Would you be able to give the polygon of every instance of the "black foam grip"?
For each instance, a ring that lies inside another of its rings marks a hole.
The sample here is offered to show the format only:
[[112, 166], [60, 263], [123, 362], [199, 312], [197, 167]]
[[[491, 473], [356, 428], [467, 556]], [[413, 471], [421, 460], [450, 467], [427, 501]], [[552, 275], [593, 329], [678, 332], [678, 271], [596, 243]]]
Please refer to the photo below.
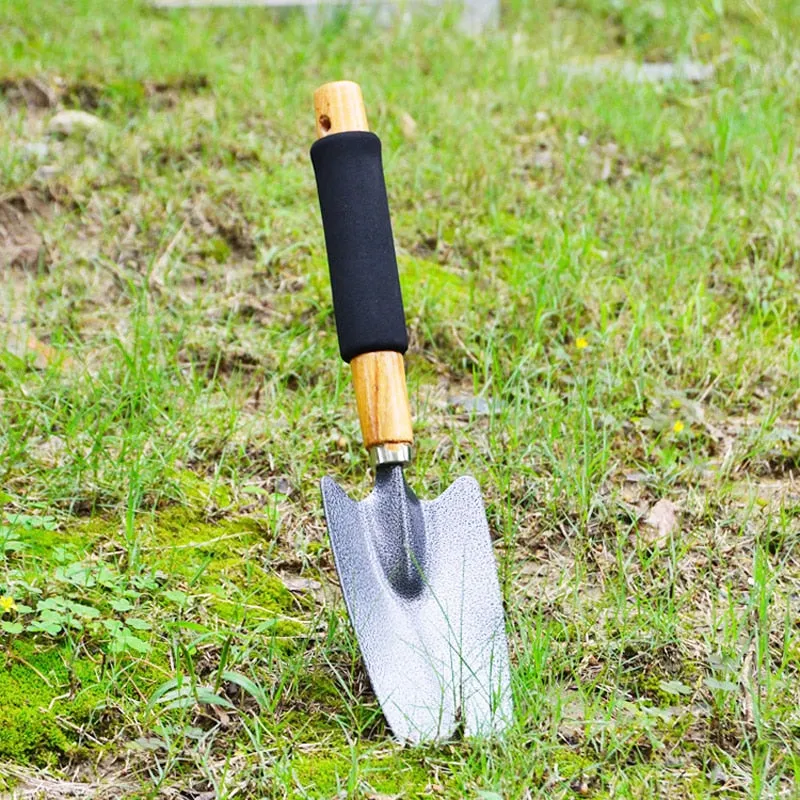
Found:
[[310, 151], [315, 172], [328, 258], [337, 331], [341, 356], [346, 362], [363, 353], [389, 350], [404, 353], [408, 346], [401, 292], [382, 165], [380, 140], [374, 133], [353, 131], [328, 135], [315, 142]]

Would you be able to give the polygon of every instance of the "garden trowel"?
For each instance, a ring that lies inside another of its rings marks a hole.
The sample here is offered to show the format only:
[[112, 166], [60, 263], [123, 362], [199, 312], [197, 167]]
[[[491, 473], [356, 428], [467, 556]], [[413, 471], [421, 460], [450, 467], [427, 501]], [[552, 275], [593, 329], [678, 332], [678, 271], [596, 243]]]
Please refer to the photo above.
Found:
[[351, 368], [363, 438], [375, 473], [375, 488], [365, 500], [356, 503], [328, 476], [322, 480], [323, 504], [338, 575], [347, 608], [372, 686], [395, 738], [414, 743], [450, 739], [457, 735], [488, 736], [501, 732], [510, 721], [512, 712], [507, 641], [495, 559], [479, 486], [472, 477], [461, 477], [434, 501], [420, 501], [405, 482], [404, 469], [412, 459], [413, 437], [403, 358], [408, 342], [378, 136], [369, 132], [360, 87], [351, 81], [323, 85], [314, 95], [318, 139], [311, 148], [327, 249], [340, 354]]

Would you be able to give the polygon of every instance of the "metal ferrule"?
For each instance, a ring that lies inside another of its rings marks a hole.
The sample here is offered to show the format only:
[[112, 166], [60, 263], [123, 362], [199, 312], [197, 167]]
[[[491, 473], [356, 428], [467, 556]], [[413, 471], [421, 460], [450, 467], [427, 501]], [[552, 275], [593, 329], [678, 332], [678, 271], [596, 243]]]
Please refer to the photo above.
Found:
[[369, 455], [370, 465], [374, 468], [385, 465], [408, 465], [413, 459], [414, 453], [412, 445], [405, 443], [391, 443], [378, 445], [369, 448]]

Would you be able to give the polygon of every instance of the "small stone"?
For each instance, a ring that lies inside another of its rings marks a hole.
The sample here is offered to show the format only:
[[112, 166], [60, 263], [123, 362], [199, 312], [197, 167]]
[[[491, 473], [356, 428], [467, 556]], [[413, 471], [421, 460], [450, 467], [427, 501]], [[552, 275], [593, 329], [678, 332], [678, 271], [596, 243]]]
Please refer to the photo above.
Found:
[[62, 110], [52, 117], [48, 124], [48, 132], [52, 134], [58, 134], [68, 136], [79, 131], [87, 132], [100, 130], [107, 127], [105, 122], [98, 117], [87, 112], [79, 110]]
[[168, 748], [164, 741], [155, 737], [142, 736], [131, 742], [131, 748], [154, 752], [160, 750], [168, 750]]
[[484, 398], [479, 396], [465, 395], [452, 395], [447, 397], [447, 402], [449, 406], [458, 408], [467, 413], [473, 413], [477, 415], [488, 415], [492, 408], [492, 404]]
[[582, 134], [577, 138], [577, 143], [582, 147], [586, 147], [589, 143], [589, 138]]
[[284, 574], [280, 576], [284, 585], [290, 592], [297, 593], [316, 593], [322, 588], [322, 584], [316, 580], [307, 578], [297, 575]]
[[275, 481], [274, 488], [275, 492], [282, 495], [288, 496], [293, 492], [293, 488], [289, 480], [284, 476], [278, 476]]

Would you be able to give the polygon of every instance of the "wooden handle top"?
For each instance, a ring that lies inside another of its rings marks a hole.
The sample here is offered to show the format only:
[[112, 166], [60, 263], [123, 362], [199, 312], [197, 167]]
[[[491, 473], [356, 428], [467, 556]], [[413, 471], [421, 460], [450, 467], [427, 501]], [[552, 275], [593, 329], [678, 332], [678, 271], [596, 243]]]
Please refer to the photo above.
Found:
[[350, 81], [338, 81], [325, 84], [317, 89], [314, 94], [314, 104], [316, 120], [316, 132], [319, 139], [330, 134], [348, 131], [369, 131], [367, 118], [361, 90], [357, 83]]

